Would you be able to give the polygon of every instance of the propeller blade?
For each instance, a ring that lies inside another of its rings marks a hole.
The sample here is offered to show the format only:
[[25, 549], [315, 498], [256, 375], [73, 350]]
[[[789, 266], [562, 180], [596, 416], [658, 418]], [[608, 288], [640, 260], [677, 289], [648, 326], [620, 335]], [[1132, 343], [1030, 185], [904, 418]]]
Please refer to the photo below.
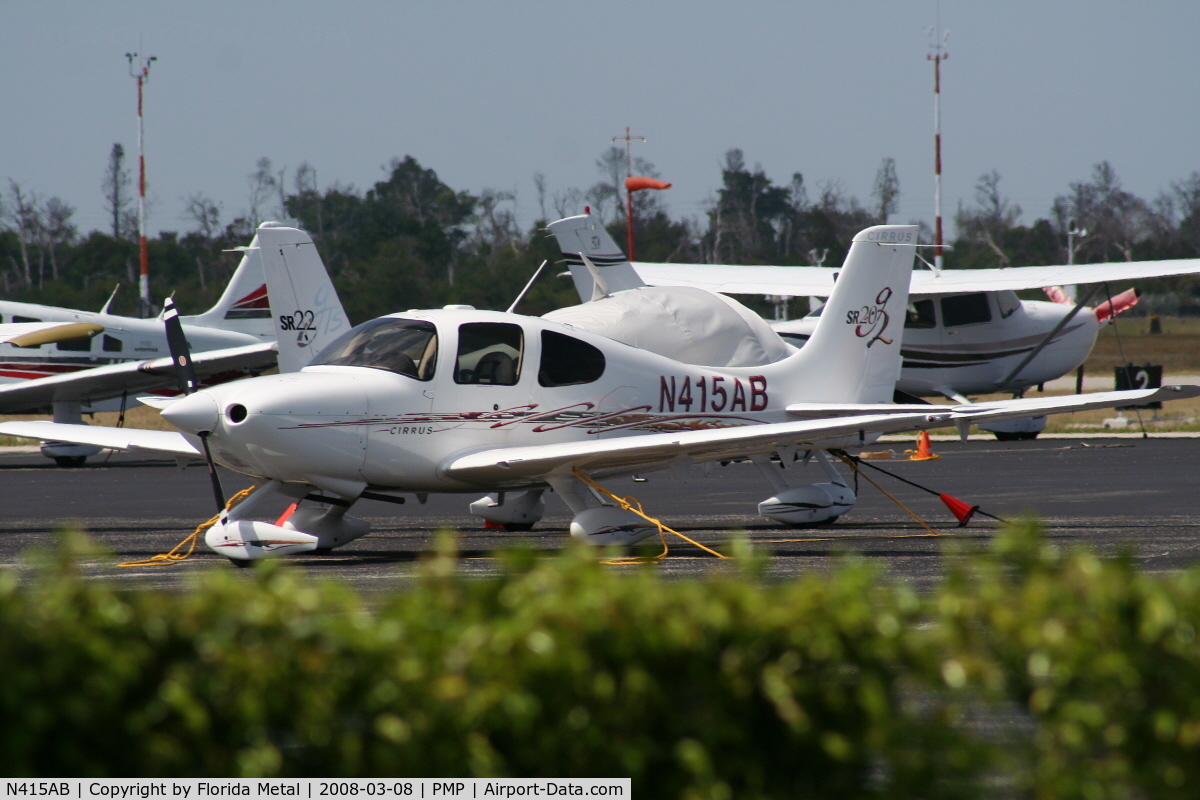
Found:
[[[190, 356], [190, 352], [173, 298], [169, 297], [166, 301], [162, 315], [165, 327], [168, 346], [182, 392], [188, 396], [199, 388]], [[218, 513], [224, 510], [226, 503], [224, 494], [208, 442], [211, 431], [198, 431], [209, 473], [213, 492], [217, 505]]]
[[168, 297], [164, 307], [163, 316], [168, 346], [172, 360], [175, 366], [181, 392], [185, 394], [192, 394], [199, 387], [192, 365], [189, 347], [184, 334], [177, 310], [173, 301], [173, 297]]
[[226, 502], [221, 483], [209, 448], [208, 441], [209, 432], [201, 432], [199, 435], [209, 473], [213, 491], [219, 513], [225, 509]]

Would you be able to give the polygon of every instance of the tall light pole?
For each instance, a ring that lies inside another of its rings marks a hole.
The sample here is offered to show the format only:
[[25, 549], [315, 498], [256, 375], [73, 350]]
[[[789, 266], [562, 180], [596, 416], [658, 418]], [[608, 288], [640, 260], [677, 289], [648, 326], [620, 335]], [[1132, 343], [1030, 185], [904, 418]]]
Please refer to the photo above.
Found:
[[935, 247], [934, 251], [936, 271], [940, 272], [943, 265], [943, 228], [941, 202], [941, 150], [940, 127], [940, 63], [949, 56], [944, 49], [944, 45], [950, 31], [940, 31], [940, 3], [937, 14], [937, 24], [932, 30], [933, 52], [927, 54], [927, 60], [933, 61], [935, 82], [934, 87], [935, 174]]
[[[1077, 246], [1076, 239], [1086, 237], [1088, 233], [1087, 229], [1082, 229], [1077, 226], [1075, 220], [1069, 220], [1066, 231], [1067, 241], [1067, 265], [1073, 265]], [[1064, 286], [1064, 290], [1073, 301], [1077, 299], [1077, 285]]]
[[143, 99], [143, 86], [148, 80], [151, 63], [158, 59], [153, 56], [146, 58], [140, 68], [135, 67], [134, 60], [138, 57], [138, 53], [126, 53], [131, 77], [135, 77], [137, 84], [138, 152], [139, 166], [139, 195], [138, 208], [139, 230], [139, 275], [140, 315], [144, 318], [151, 316], [152, 312], [149, 284], [148, 257], [145, 218], [145, 190], [146, 186], [144, 150]]
[[[632, 262], [634, 258], [632, 191], [627, 188], [627, 241], [628, 259]], [[625, 136], [611, 137], [612, 143], [622, 139], [626, 142], [627, 156], [627, 179], [632, 177], [631, 142], [635, 140], [646, 141], [645, 137], [630, 135], [630, 127], [626, 126]]]

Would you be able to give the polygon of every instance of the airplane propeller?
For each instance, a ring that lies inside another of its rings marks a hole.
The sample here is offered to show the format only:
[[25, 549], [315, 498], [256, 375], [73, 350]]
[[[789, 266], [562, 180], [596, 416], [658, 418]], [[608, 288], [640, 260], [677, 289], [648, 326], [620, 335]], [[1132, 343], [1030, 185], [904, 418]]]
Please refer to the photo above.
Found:
[[[198, 388], [198, 383], [190, 355], [190, 349], [185, 336], [172, 297], [166, 299], [162, 316], [164, 323], [169, 351], [178, 377], [180, 390], [184, 395], [192, 395]], [[207, 439], [211, 432], [203, 430], [197, 432], [201, 442], [212, 485], [215, 500], [219, 511], [224, 510], [226, 503], [224, 494]]]

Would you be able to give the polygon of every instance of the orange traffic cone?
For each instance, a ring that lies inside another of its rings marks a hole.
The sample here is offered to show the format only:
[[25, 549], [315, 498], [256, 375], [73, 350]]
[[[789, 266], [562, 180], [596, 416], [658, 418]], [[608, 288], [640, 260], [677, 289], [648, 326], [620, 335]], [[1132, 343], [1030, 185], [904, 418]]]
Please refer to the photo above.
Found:
[[908, 460], [927, 460], [940, 459], [939, 455], [932, 453], [930, 446], [930, 437], [928, 431], [922, 431], [918, 437], [918, 446], [917, 450], [905, 450]]
[[973, 516], [979, 509], [978, 505], [972, 506], [945, 493], [937, 495], [951, 512], [959, 521], [958, 527], [965, 527]]

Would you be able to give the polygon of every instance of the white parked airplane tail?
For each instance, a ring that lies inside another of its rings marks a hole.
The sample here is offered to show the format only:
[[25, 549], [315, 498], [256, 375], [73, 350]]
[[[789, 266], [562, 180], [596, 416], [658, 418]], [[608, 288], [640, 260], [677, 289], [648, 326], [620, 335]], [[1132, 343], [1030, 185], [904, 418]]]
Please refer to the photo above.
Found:
[[[555, 236], [569, 268], [582, 303], [586, 303], [614, 292], [641, 287], [646, 285], [634, 270], [626, 256], [612, 239], [598, 217], [589, 213], [559, 220], [550, 224], [547, 229]], [[590, 270], [581, 254], [592, 264]]]
[[918, 228], [911, 225], [887, 225], [868, 228], [855, 236], [815, 330], [800, 352], [792, 357], [797, 365], [797, 389], [789, 394], [797, 402], [830, 403], [891, 403], [902, 362], [900, 351]]
[[[182, 324], [224, 329], [250, 334], [266, 340], [273, 338], [274, 332], [265, 279], [256, 235], [248, 246], [236, 248], [242, 252], [242, 258], [223, 294], [211, 309], [198, 315], [181, 317]], [[259, 227], [281, 227], [280, 223], [267, 222]]]
[[278, 364], [281, 373], [294, 372], [304, 367], [327, 345], [350, 326], [331, 280], [309, 235], [298, 229], [265, 224], [259, 228], [255, 239], [261, 257], [279, 349]]

